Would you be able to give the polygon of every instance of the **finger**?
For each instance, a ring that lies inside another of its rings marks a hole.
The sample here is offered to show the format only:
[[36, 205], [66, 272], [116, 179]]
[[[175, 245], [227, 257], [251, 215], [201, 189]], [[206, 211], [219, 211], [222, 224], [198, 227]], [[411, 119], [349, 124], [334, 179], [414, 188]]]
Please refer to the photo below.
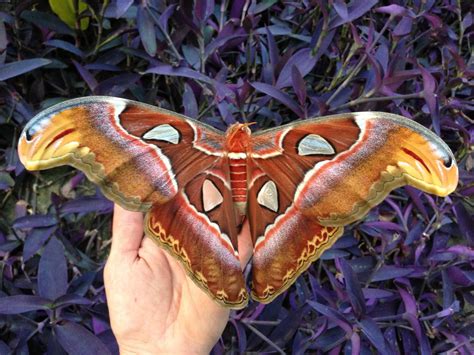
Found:
[[115, 204], [114, 208], [113, 223], [111, 254], [121, 255], [130, 253], [136, 256], [140, 247], [143, 237], [143, 214], [140, 212], [134, 212], [128, 211]]
[[249, 223], [247, 218], [243, 225], [240, 233], [238, 237], [238, 243], [239, 257], [242, 269], [244, 269], [251, 257], [253, 252], [253, 246], [251, 237], [250, 232], [250, 228]]

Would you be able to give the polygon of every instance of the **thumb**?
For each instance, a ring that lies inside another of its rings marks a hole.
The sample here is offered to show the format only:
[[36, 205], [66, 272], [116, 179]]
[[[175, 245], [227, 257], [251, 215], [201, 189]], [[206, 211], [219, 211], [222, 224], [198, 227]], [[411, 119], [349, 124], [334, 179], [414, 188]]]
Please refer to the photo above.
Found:
[[137, 255], [143, 238], [143, 214], [140, 212], [135, 212], [127, 211], [115, 203], [114, 209], [112, 235], [111, 255], [114, 254], [121, 257], [124, 254], [130, 254], [134, 257]]

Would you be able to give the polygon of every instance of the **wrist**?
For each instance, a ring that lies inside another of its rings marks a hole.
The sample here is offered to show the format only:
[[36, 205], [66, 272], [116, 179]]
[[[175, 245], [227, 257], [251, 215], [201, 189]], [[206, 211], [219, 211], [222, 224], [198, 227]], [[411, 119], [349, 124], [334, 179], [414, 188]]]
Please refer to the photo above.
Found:
[[209, 349], [199, 349], [190, 344], [187, 346], [162, 346], [164, 345], [154, 347], [147, 344], [141, 344], [137, 346], [134, 345], [132, 346], [128, 344], [124, 345], [119, 343], [119, 351], [120, 355], [146, 355], [169, 354], [202, 354], [204, 355], [209, 354], [212, 349], [212, 345]]

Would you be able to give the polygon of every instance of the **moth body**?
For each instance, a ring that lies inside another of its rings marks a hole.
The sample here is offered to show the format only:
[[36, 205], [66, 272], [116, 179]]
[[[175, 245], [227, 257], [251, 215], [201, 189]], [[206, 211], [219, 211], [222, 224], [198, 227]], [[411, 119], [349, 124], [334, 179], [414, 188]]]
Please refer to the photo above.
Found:
[[246, 215], [247, 203], [248, 179], [247, 169], [248, 149], [250, 145], [251, 131], [246, 124], [240, 124], [238, 123], [231, 126], [226, 132], [225, 145], [227, 149], [227, 156], [229, 160], [229, 165], [230, 181], [232, 193], [232, 199], [238, 213], [242, 219]]

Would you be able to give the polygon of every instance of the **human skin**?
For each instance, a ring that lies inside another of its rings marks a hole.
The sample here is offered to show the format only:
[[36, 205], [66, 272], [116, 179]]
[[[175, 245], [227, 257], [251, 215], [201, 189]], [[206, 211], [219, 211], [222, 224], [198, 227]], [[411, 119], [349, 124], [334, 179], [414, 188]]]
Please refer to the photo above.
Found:
[[[187, 275], [180, 263], [143, 234], [143, 214], [138, 212], [129, 212], [117, 205], [114, 210], [112, 246], [104, 271], [104, 280], [112, 330], [117, 340], [121, 354], [141, 354], [183, 353], [208, 354], [223, 332], [229, 317], [229, 309], [224, 308], [214, 301], [198, 287], [194, 283]], [[239, 249], [242, 267], [248, 262], [252, 249], [248, 225], [244, 224], [242, 232], [239, 236]]]

